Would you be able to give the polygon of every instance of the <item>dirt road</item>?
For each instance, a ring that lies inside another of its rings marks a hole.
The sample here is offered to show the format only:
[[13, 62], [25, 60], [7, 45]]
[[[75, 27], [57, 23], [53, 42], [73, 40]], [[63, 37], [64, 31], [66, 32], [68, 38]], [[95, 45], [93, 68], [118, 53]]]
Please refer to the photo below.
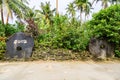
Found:
[[83, 62], [77, 61], [60, 62], [48, 61], [38, 61], [36, 62], [14, 62], [10, 63], [4, 62], [6, 63], [0, 63], [0, 80], [120, 80], [120, 63], [118, 62], [108, 62], [96, 63], [92, 61]]

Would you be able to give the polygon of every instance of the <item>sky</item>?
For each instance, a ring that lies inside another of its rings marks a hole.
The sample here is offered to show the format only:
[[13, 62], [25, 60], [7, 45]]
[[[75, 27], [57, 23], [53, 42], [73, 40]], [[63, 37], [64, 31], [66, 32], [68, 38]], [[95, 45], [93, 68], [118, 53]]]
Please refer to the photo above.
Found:
[[[35, 9], [40, 9], [40, 3], [43, 2], [43, 3], [51, 1], [50, 2], [51, 6], [51, 10], [52, 9], [56, 8], [56, 0], [29, 0], [30, 4], [29, 2], [29, 6], [32, 8], [35, 7]], [[73, 0], [58, 0], [59, 4], [58, 3], [58, 8], [59, 14], [65, 14], [66, 12], [67, 5], [71, 2], [75, 1]], [[92, 14], [98, 12], [101, 8], [101, 4], [99, 1], [96, 5], [96, 2], [93, 6], [94, 9], [92, 10], [90, 15], [88, 19], [91, 19], [92, 18]], [[10, 20], [10, 23], [14, 23], [16, 19], [14, 16], [14, 20]], [[94, 0], [89, 0], [91, 2]], [[84, 17], [83, 16], [83, 18], [84, 18]]]
[[[46, 3], [44, 2], [49, 2], [50, 1], [51, 7], [51, 9], [54, 9], [56, 6], [56, 0], [34, 0], [30, 0], [30, 7], [34, 7], [35, 5], [35, 9], [40, 9], [40, 3], [42, 2]], [[71, 2], [75, 1], [73, 0], [58, 0], [59, 4], [58, 3], [58, 8], [59, 14], [65, 14], [66, 12], [67, 5]], [[94, 9], [92, 10], [90, 15], [89, 18], [90, 20], [92, 18], [92, 14], [98, 12], [101, 8], [101, 4], [99, 1], [96, 5], [96, 2], [93, 6]], [[93, 2], [93, 0], [88, 0], [91, 2]]]
[[[30, 7], [36, 6], [34, 7], [37, 9], [39, 9], [40, 3], [42, 2], [46, 3], [44, 2], [49, 2], [50, 1], [51, 7], [52, 9], [56, 7], [56, 0], [34, 0], [30, 0]], [[59, 3], [58, 8], [60, 14], [65, 14], [65, 10], [66, 8], [69, 3], [75, 1], [73, 0], [58, 0]], [[101, 8], [100, 3], [96, 3], [98, 4], [94, 4], [93, 7], [95, 7], [94, 10], [94, 12], [96, 12], [100, 10]], [[89, 0], [91, 2], [94, 0]], [[96, 8], [96, 6], [97, 6], [97, 7]]]

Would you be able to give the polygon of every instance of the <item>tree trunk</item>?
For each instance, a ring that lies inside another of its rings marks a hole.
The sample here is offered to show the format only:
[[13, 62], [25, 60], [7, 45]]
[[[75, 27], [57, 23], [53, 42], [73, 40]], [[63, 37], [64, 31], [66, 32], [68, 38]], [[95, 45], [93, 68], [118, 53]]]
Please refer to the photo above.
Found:
[[58, 14], [58, 0], [56, 0], [56, 14]]
[[87, 15], [85, 13], [85, 20], [86, 22]]
[[1, 17], [2, 23], [4, 26], [4, 22], [3, 11], [3, 7], [1, 3]]
[[9, 18], [9, 12], [7, 15], [6, 24], [8, 24]]
[[28, 23], [27, 30], [29, 34], [30, 32], [35, 39], [39, 34], [39, 31], [38, 26], [37, 26], [32, 18], [28, 19], [25, 21]]
[[80, 9], [80, 21], [82, 24], [82, 11]]
[[116, 0], [116, 4], [118, 4], [118, 0]]

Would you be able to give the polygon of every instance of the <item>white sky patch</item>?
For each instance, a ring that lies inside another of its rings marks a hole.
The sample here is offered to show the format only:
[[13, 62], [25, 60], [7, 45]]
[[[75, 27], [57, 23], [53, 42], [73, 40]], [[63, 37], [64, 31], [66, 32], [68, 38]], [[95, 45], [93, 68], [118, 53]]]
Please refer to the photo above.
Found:
[[[50, 1], [51, 6], [51, 10], [52, 9], [56, 8], [56, 0], [34, 0], [29, 0], [30, 4], [29, 2], [30, 9], [31, 8], [35, 7], [35, 9], [39, 9], [40, 11], [40, 6], [41, 2], [46, 3], [44, 2], [49, 2]], [[58, 10], [60, 14], [66, 14], [66, 10], [67, 6], [69, 3], [75, 1], [73, 0], [58, 0], [59, 4], [58, 2]], [[91, 10], [91, 13], [88, 19], [91, 19], [92, 18], [92, 14], [99, 11], [101, 8], [101, 2], [96, 3], [98, 4], [95, 3], [93, 6], [93, 8], [95, 9]], [[11, 22], [9, 23], [14, 23], [16, 19], [14, 16], [14, 20], [9, 19], [11, 20], [8, 20]], [[94, 0], [89, 0], [91, 2]], [[76, 14], [79, 15], [79, 13]], [[84, 15], [83, 18], [84, 20]]]
[[[56, 8], [56, 0], [30, 0], [30, 6], [31, 8], [35, 6], [35, 9], [40, 9], [40, 6], [41, 2], [45, 3], [46, 2], [50, 2], [51, 6], [51, 10], [52, 9]], [[66, 14], [66, 10], [67, 6], [69, 3], [75, 1], [73, 0], [58, 0], [59, 4], [58, 2], [58, 8], [59, 14]], [[92, 18], [92, 14], [99, 11], [101, 8], [101, 3], [100, 2], [96, 3], [98, 4], [94, 3], [93, 8], [91, 11], [91, 13], [88, 19], [91, 19]], [[93, 0], [88, 0], [91, 2], [93, 2]], [[77, 15], [79, 15], [79, 12], [77, 12]], [[84, 20], [84, 15], [83, 18]]]

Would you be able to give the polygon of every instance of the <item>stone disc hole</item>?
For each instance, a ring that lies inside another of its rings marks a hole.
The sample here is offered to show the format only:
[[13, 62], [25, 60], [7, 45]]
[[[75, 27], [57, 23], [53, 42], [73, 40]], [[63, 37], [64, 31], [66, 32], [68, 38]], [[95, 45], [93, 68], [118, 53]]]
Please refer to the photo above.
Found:
[[22, 49], [22, 47], [18, 46], [17, 46], [16, 50], [19, 51], [23, 50]]

